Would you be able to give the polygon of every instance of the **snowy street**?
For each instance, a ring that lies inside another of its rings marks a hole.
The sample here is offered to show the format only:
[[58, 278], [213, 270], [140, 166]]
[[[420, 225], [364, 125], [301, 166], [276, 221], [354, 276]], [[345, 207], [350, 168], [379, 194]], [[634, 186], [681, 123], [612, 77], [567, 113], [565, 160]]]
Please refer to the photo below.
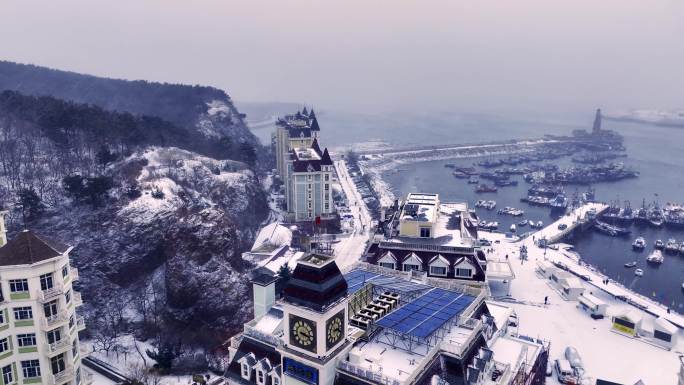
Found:
[[335, 245], [335, 256], [338, 266], [341, 268], [348, 266], [359, 260], [365, 251], [366, 245], [370, 237], [370, 232], [371, 216], [351, 177], [348, 172], [346, 164], [342, 159], [334, 162], [336, 171], [340, 184], [348, 202], [349, 208], [353, 217], [353, 230], [349, 237], [340, 237], [340, 242]]
[[[571, 345], [578, 350], [584, 362], [587, 376], [594, 379], [599, 378], [617, 382], [631, 384], [640, 379], [646, 384], [675, 384], [680, 364], [678, 356], [683, 349], [681, 329], [678, 334], [679, 339], [672, 351], [657, 347], [644, 338], [627, 336], [613, 331], [610, 316], [616, 314], [625, 309], [637, 309], [633, 306], [617, 299], [607, 292], [626, 295], [644, 303], [651, 310], [675, 321], [681, 319], [681, 315], [673, 313], [668, 314], [665, 308], [647, 299], [641, 298], [623, 288], [612, 283], [605, 285], [601, 283], [604, 278], [596, 272], [578, 263], [576, 259], [561, 246], [556, 250], [549, 248], [545, 250], [534, 245], [531, 237], [519, 242], [512, 242], [499, 233], [484, 233], [483, 237], [500, 243], [493, 243], [488, 259], [504, 261], [508, 255], [516, 277], [511, 286], [511, 298], [505, 299], [505, 288], [492, 282], [492, 297], [504, 300], [507, 305], [513, 307], [518, 316], [520, 334], [551, 341], [551, 361], [561, 357], [565, 348]], [[607, 318], [597, 320], [592, 319], [587, 312], [580, 309], [577, 301], [564, 299], [558, 290], [552, 286], [551, 281], [536, 271], [537, 261], [546, 260], [563, 262], [572, 270], [588, 276], [592, 281], [582, 283], [587, 291], [609, 304]], [[650, 324], [655, 317], [642, 311], [636, 310], [643, 315], [643, 324]], [[524, 244], [528, 251], [528, 259], [521, 262], [519, 249]], [[557, 228], [557, 223], [552, 223], [544, 231], [548, 233]], [[550, 301], [544, 305], [545, 296]]]

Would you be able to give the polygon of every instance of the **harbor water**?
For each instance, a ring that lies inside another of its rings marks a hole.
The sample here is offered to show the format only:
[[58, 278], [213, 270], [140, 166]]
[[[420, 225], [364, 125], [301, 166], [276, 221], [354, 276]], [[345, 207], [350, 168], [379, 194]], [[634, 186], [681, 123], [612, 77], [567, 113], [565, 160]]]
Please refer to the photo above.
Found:
[[[612, 278], [642, 294], [680, 311], [684, 311], [684, 291], [681, 286], [684, 279], [684, 254], [665, 254], [664, 264], [654, 266], [646, 263], [646, 258], [650, 252], [656, 239], [660, 239], [664, 242], [671, 238], [684, 243], [684, 229], [665, 227], [659, 228], [631, 225], [631, 235], [623, 237], [612, 237], [590, 229], [577, 235], [569, 241], [585, 261], [593, 265]], [[604, 202], [629, 201], [634, 209], [640, 208], [644, 199], [647, 203], [658, 201], [661, 206], [669, 202], [684, 203], [684, 159], [681, 155], [680, 143], [684, 142], [684, 129], [610, 122], [604, 121], [604, 128], [615, 130], [624, 135], [627, 157], [614, 160], [623, 162], [640, 173], [638, 178], [595, 184], [596, 200]], [[511, 176], [519, 182], [517, 186], [499, 187], [496, 193], [474, 193], [475, 185], [467, 183], [468, 179], [457, 179], [451, 175], [452, 169], [444, 167], [447, 163], [467, 167], [482, 159], [471, 158], [445, 161], [432, 161], [401, 165], [396, 169], [385, 172], [382, 177], [391, 187], [396, 196], [402, 196], [410, 192], [439, 192], [442, 201], [467, 201], [473, 208], [477, 200], [494, 200], [498, 203], [494, 210], [477, 209], [478, 215], [486, 221], [499, 221], [499, 231], [508, 231], [511, 224], [517, 224], [524, 219], [540, 221], [547, 225], [558, 217], [547, 207], [534, 206], [521, 202], [520, 198], [526, 197], [529, 184], [522, 180], [522, 176]], [[506, 206], [523, 209], [526, 213], [521, 218], [497, 214], [497, 210]], [[632, 243], [637, 236], [643, 236], [647, 243], [646, 250], [639, 252], [633, 251]], [[638, 268], [644, 269], [644, 277], [635, 278], [634, 269], [625, 268], [624, 263], [636, 260]], [[565, 186], [566, 193], [570, 198], [576, 190], [580, 194], [587, 190], [587, 186]], [[544, 163], [555, 163], [561, 166], [570, 164], [570, 160], [566, 158]], [[516, 228], [519, 233], [532, 230], [528, 226]]]

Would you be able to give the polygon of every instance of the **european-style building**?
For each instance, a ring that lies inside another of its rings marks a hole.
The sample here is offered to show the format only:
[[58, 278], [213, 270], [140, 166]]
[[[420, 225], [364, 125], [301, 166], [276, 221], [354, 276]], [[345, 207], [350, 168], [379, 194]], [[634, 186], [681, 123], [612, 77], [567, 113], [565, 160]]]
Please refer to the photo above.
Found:
[[277, 170], [283, 182], [287, 209], [288, 219], [292, 221], [311, 221], [317, 218], [326, 219], [334, 214], [334, 206], [332, 196], [332, 187], [333, 163], [326, 147], [322, 151], [318, 143], [319, 139], [320, 128], [313, 110], [309, 112], [305, 110], [279, 119], [276, 124], [276, 144]]
[[79, 316], [76, 310], [82, 303], [81, 294], [73, 290], [73, 282], [79, 279], [78, 270], [70, 265], [69, 254], [71, 247], [46, 238], [26, 230], [7, 242], [4, 233], [4, 214], [0, 214], [2, 236], [0, 240], [0, 370], [2, 385], [17, 384], [77, 385], [91, 383], [90, 376], [83, 371], [81, 363], [84, 353], [80, 348], [78, 332], [85, 328], [83, 317]]

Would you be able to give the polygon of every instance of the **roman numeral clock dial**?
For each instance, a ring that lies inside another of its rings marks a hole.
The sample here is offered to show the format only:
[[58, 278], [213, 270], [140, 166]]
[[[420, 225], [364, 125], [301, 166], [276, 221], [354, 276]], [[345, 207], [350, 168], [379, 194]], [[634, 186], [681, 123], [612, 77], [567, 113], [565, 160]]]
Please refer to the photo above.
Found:
[[290, 343], [296, 346], [310, 351], [315, 352], [316, 348], [316, 332], [315, 325], [313, 322], [300, 317], [292, 316], [290, 318]]
[[326, 323], [326, 348], [329, 349], [333, 347], [342, 340], [344, 331], [344, 311], [341, 311], [329, 319]]

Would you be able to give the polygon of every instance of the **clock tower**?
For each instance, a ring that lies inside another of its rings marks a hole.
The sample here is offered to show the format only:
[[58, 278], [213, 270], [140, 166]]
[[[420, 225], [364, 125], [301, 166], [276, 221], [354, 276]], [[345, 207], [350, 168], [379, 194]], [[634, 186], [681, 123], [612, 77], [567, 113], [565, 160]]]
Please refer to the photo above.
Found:
[[284, 334], [282, 344], [279, 349], [283, 358], [283, 385], [331, 385], [334, 381], [336, 358], [346, 353], [351, 346], [347, 339], [347, 283], [332, 257], [314, 254], [310, 254], [301, 259], [294, 270], [284, 290], [283, 317]]

